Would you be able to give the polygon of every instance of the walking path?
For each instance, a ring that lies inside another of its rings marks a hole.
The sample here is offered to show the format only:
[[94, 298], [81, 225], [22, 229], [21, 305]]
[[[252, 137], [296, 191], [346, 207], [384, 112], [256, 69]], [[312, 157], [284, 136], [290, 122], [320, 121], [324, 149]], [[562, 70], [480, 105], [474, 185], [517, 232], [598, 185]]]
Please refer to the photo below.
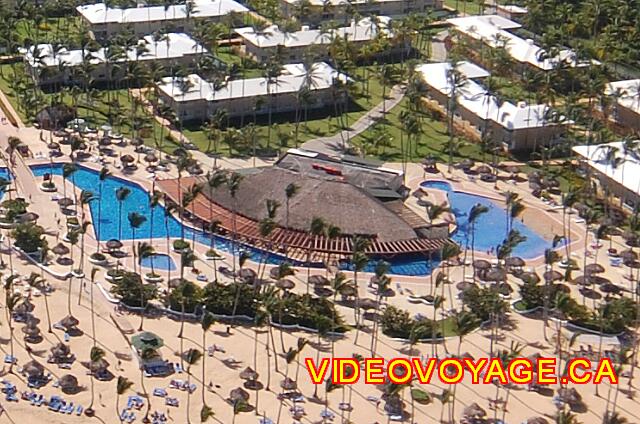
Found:
[[310, 140], [302, 144], [303, 149], [329, 154], [334, 154], [346, 150], [349, 146], [349, 141], [354, 137], [362, 133], [382, 118], [385, 112], [389, 112], [394, 107], [399, 104], [404, 97], [407, 88], [402, 84], [398, 84], [393, 87], [385, 100], [359, 118], [348, 130], [344, 130], [334, 135]]

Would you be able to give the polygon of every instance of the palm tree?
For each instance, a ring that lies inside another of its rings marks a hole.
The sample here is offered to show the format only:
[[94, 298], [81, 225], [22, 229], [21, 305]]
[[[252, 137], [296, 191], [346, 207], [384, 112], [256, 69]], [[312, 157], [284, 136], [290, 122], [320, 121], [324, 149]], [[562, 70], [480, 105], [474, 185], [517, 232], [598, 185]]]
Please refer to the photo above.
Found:
[[[90, 352], [90, 365], [96, 364], [102, 359], [103, 359], [105, 355], [105, 351], [99, 347], [93, 346]], [[94, 379], [95, 377], [93, 372], [91, 372], [91, 399], [90, 404], [85, 411], [85, 415], [89, 416], [93, 416], [94, 414], [93, 406], [95, 398], [94, 387]]]
[[117, 392], [116, 405], [116, 413], [121, 423], [123, 422], [122, 414], [120, 410], [119, 411], [119, 406], [120, 396], [126, 393], [131, 387], [133, 383], [125, 377], [121, 376], [118, 376], [116, 387], [117, 386], [116, 394]]
[[312, 260], [311, 256], [313, 251], [313, 247], [317, 238], [325, 235], [327, 225], [323, 219], [318, 217], [314, 217], [311, 222], [309, 234], [314, 237], [308, 237], [307, 264], [307, 295], [309, 292], [309, 282], [311, 267]]
[[[20, 293], [14, 293], [12, 285], [12, 281], [5, 284], [5, 305], [7, 313], [7, 320], [9, 328], [10, 334], [10, 354], [13, 359], [14, 355], [14, 338], [13, 331], [14, 333], [13, 320], [13, 310], [18, 304], [22, 298]], [[15, 361], [12, 361], [9, 367], [9, 372], [11, 372]]]
[[[462, 311], [455, 314], [453, 318], [453, 331], [458, 337], [458, 344], [456, 356], [460, 358], [462, 344], [464, 337], [472, 332], [480, 323], [477, 317], [473, 313], [466, 311]], [[455, 417], [455, 409], [457, 385], [454, 385], [451, 401], [451, 417]]]
[[118, 215], [119, 219], [118, 228], [118, 236], [119, 240], [122, 240], [122, 210], [123, 204], [126, 199], [130, 195], [131, 191], [128, 187], [124, 186], [120, 186], [116, 191], [116, 198], [118, 202]]
[[[62, 172], [63, 180], [63, 197], [67, 198], [66, 191], [66, 180], [72, 176], [77, 170], [77, 168], [75, 164], [71, 163], [65, 163], [63, 166], [63, 174]], [[74, 192], [75, 193], [75, 189]], [[74, 195], [75, 198], [75, 194]]]
[[47, 316], [47, 330], [50, 334], [54, 332], [51, 328], [51, 316], [49, 312], [49, 302], [47, 299], [47, 293], [48, 289], [46, 280], [34, 272], [32, 272], [27, 279], [27, 283], [29, 286], [39, 290], [44, 298], [44, 306]]
[[[213, 315], [209, 312], [205, 311], [203, 315], [201, 320], [202, 336], [202, 351], [205, 352], [206, 350], [206, 336], [211, 327], [216, 321]], [[203, 387], [202, 392], [202, 401], [203, 407], [206, 406], [205, 392], [204, 388], [206, 375], [206, 354], [202, 361], [202, 383]]]
[[[479, 203], [475, 204], [469, 212], [468, 217], [468, 222], [470, 227], [471, 239], [471, 249], [472, 263], [475, 259], [475, 235], [476, 225], [478, 220], [481, 216], [489, 211], [488, 207]], [[466, 256], [466, 249], [465, 254]]]
[[354, 316], [356, 328], [356, 335], [353, 343], [357, 345], [360, 328], [360, 303], [358, 279], [358, 273], [364, 270], [369, 261], [368, 256], [364, 253], [370, 245], [370, 240], [357, 236], [352, 238], [352, 252], [353, 250], [351, 261], [353, 268], [353, 280], [355, 288], [355, 297]]
[[96, 236], [97, 245], [96, 252], [100, 252], [100, 242], [101, 238], [100, 234], [102, 214], [102, 203], [103, 197], [102, 199], [104, 181], [110, 176], [110, 170], [106, 167], [104, 167], [100, 170], [99, 177], [98, 205], [98, 212], [97, 227], [94, 222], [94, 226], [96, 227], [97, 238]]
[[[190, 385], [191, 379], [191, 367], [194, 365], [202, 358], [203, 354], [199, 349], [191, 348], [186, 352], [185, 356], [185, 360], [188, 365], [186, 369], [187, 375], [188, 376], [187, 385]], [[191, 390], [187, 390], [187, 423], [190, 424], [190, 406]], [[203, 392], [204, 392], [204, 387], [202, 388]]]
[[[289, 223], [290, 203], [291, 199], [297, 194], [299, 187], [294, 183], [289, 183], [285, 189], [285, 228], [289, 230]], [[288, 261], [288, 247], [286, 242], [284, 246], [285, 257]]]
[[232, 268], [234, 272], [234, 281], [235, 283], [236, 260], [237, 246], [236, 242], [237, 238], [237, 202], [236, 195], [243, 177], [239, 173], [233, 172], [228, 175], [226, 182], [228, 191], [230, 196], [231, 196], [233, 205], [232, 210], [232, 247], [231, 245], [233, 263]]
[[136, 230], [140, 228], [146, 221], [146, 217], [136, 212], [130, 212], [128, 215], [128, 219], [132, 232], [132, 250], [134, 257], [134, 272], [136, 272], [136, 265], [137, 261], [136, 259], [137, 255], [135, 247], [136, 234]]
[[[144, 259], [152, 258], [155, 254], [155, 250], [153, 246], [149, 243], [145, 242], [138, 242], [137, 247], [137, 261], [140, 268], [140, 274], [142, 274], [142, 263]], [[155, 269], [154, 262], [152, 259], [150, 262], [151, 276], [155, 276]]]
[[[543, 329], [544, 339], [548, 341], [546, 330], [548, 323], [548, 316], [550, 296], [550, 285], [551, 279], [545, 277], [545, 283], [543, 303]], [[551, 249], [546, 249], [544, 254], [545, 264], [549, 272], [553, 272], [553, 266], [560, 258], [558, 254], [555, 250]]]

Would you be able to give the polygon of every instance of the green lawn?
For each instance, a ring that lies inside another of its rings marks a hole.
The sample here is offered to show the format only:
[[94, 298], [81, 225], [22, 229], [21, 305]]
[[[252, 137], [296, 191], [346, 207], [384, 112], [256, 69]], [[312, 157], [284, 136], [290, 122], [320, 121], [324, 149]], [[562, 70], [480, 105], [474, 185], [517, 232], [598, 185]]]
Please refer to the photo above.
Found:
[[[97, 128], [104, 124], [110, 123], [117, 130], [127, 137], [132, 134], [132, 123], [133, 109], [132, 102], [125, 89], [111, 90], [97, 90], [97, 96], [89, 99], [83, 94], [73, 96], [69, 91], [64, 91], [62, 95], [38, 92], [42, 97], [39, 109], [51, 103], [53, 96], [60, 100], [61, 97], [63, 103], [77, 106], [77, 116], [84, 119], [92, 126]], [[25, 123], [30, 122], [34, 113], [27, 114], [19, 102], [9, 82], [14, 79], [14, 70], [10, 64], [1, 65], [0, 88], [5, 94], [14, 108]], [[147, 118], [147, 129], [140, 133], [148, 144], [154, 144], [152, 140], [166, 138], [166, 131], [161, 130], [161, 126], [142, 108], [139, 108], [137, 114]], [[18, 78], [22, 78], [23, 65], [18, 63], [15, 67]], [[119, 115], [123, 124], [117, 125]], [[112, 108], [108, 107], [111, 102]]]
[[33, 40], [42, 43], [47, 43], [57, 41], [64, 44], [69, 47], [73, 47], [79, 45], [78, 36], [80, 29], [80, 25], [81, 19], [77, 16], [67, 16], [69, 17], [49, 18], [38, 26], [34, 22], [28, 21], [19, 21], [16, 26], [16, 32], [18, 36], [18, 43], [23, 44], [25, 40]]
[[447, 6], [453, 9], [455, 9], [462, 13], [465, 13], [469, 15], [475, 15], [480, 14], [481, 8], [479, 4], [474, 1], [468, 0], [445, 0], [444, 3]]
[[[298, 133], [298, 144], [310, 139], [320, 137], [332, 135], [339, 132], [343, 128], [342, 123], [349, 125], [354, 122], [369, 110], [382, 101], [382, 85], [372, 72], [373, 67], [359, 67], [354, 75], [360, 82], [356, 83], [355, 94], [350, 102], [349, 112], [343, 114], [341, 119], [337, 118], [332, 107], [319, 110], [308, 110], [308, 122], [299, 124]], [[295, 146], [295, 113], [288, 114], [273, 114], [271, 130], [271, 141], [268, 137], [269, 131], [268, 118], [266, 114], [257, 117], [255, 128], [259, 151], [270, 150]], [[206, 133], [198, 125], [194, 126], [186, 126], [183, 131], [186, 137], [194, 143], [199, 149], [206, 151], [209, 144]], [[229, 145], [224, 142], [224, 133], [210, 150], [229, 155]], [[253, 116], [246, 116], [242, 126], [253, 122]], [[241, 126], [239, 121], [235, 120], [231, 125], [236, 128]], [[367, 86], [361, 81], [368, 81]], [[234, 153], [241, 149], [234, 149]], [[248, 153], [245, 145], [244, 151]]]

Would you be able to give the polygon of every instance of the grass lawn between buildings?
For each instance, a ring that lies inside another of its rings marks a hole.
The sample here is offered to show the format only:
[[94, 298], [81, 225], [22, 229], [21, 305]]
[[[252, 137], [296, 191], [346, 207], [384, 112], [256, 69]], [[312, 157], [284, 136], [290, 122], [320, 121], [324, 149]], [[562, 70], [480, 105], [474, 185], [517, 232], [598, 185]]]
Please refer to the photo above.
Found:
[[[77, 110], [78, 117], [86, 120], [88, 124], [96, 128], [109, 122], [109, 109], [107, 98], [116, 99], [120, 107], [120, 115], [124, 118], [121, 126], [113, 125], [115, 130], [126, 136], [132, 135], [132, 127], [126, 122], [131, 122], [132, 104], [126, 89], [110, 90], [98, 90], [98, 98], [90, 98], [87, 102], [87, 97], [83, 94], [76, 98]], [[29, 118], [21, 106], [9, 82], [13, 79], [14, 71], [11, 64], [1, 65], [0, 88], [25, 124], [30, 124]], [[153, 140], [158, 140], [162, 137], [166, 138], [168, 132], [162, 130], [160, 125], [141, 107], [138, 112], [139, 115], [147, 115], [150, 126], [143, 137], [149, 145], [154, 145]], [[73, 96], [67, 91], [62, 97], [64, 104], [73, 105]], [[54, 94], [43, 92], [44, 104], [50, 104]], [[23, 65], [19, 63], [15, 65], [16, 73], [23, 73]], [[112, 116], [115, 111], [111, 110]]]

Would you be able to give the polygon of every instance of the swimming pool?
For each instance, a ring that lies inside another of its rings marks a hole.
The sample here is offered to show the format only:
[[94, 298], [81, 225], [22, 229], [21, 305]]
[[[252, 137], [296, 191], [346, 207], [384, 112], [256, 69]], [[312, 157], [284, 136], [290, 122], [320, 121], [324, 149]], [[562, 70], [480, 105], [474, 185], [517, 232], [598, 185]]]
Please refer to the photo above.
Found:
[[139, 261], [142, 267], [150, 268], [153, 266], [154, 270], [169, 271], [173, 271], [177, 269], [176, 265], [172, 258], [168, 255], [164, 254], [155, 254], [148, 257], [143, 258]]
[[[451, 209], [456, 218], [457, 228], [451, 237], [462, 247], [471, 245], [471, 235], [468, 214], [472, 207], [478, 203], [485, 206], [490, 210], [479, 217], [475, 225], [475, 250], [486, 252], [497, 247], [504, 239], [506, 235], [506, 213], [503, 206], [486, 197], [453, 190], [450, 184], [444, 181], [426, 181], [421, 184], [421, 187], [441, 190], [447, 193]], [[514, 256], [519, 256], [523, 258], [533, 258], [543, 255], [545, 250], [551, 246], [551, 242], [547, 240], [521, 222], [519, 219], [515, 219], [512, 227], [526, 237], [526, 240], [517, 246], [512, 252]]]
[[[0, 178], [3, 178], [9, 181], [13, 179], [11, 174], [8, 169], [9, 168], [0, 168]], [[0, 188], [0, 200], [2, 200], [6, 191], [3, 187], [1, 190]]]
[[[109, 176], [102, 183], [102, 197], [98, 198], [100, 190], [99, 172], [77, 164], [77, 171], [69, 178], [70, 182], [83, 190], [90, 190], [96, 197], [98, 201], [90, 202], [90, 209], [94, 233], [99, 240], [104, 241], [111, 239], [129, 240], [133, 238], [134, 234], [127, 217], [130, 212], [138, 212], [147, 219], [141, 227], [135, 230], [135, 239], [162, 238], [180, 238], [183, 230], [183, 226], [174, 216], [165, 214], [165, 208], [161, 205], [150, 208], [148, 192], [136, 183], [114, 176]], [[407, 255], [390, 260], [390, 274], [416, 276], [430, 274], [432, 268], [438, 265], [437, 261], [430, 262], [423, 255]], [[236, 243], [236, 251], [245, 251], [253, 261], [264, 261], [269, 264], [276, 265], [286, 260], [283, 256], [271, 253], [265, 255], [262, 250], [250, 246]], [[41, 177], [45, 174], [62, 175], [62, 163], [30, 166], [34, 176]], [[211, 245], [211, 235], [184, 225], [184, 236], [189, 241], [193, 239], [204, 245]], [[233, 244], [230, 240], [214, 235], [216, 249], [230, 253], [233, 249]], [[126, 186], [130, 191], [129, 196], [120, 203], [116, 197], [116, 190]], [[372, 260], [365, 268], [366, 273], [374, 271], [377, 260]], [[301, 266], [305, 263], [289, 260], [296, 266]], [[350, 264], [343, 264], [342, 269], [350, 270]]]

